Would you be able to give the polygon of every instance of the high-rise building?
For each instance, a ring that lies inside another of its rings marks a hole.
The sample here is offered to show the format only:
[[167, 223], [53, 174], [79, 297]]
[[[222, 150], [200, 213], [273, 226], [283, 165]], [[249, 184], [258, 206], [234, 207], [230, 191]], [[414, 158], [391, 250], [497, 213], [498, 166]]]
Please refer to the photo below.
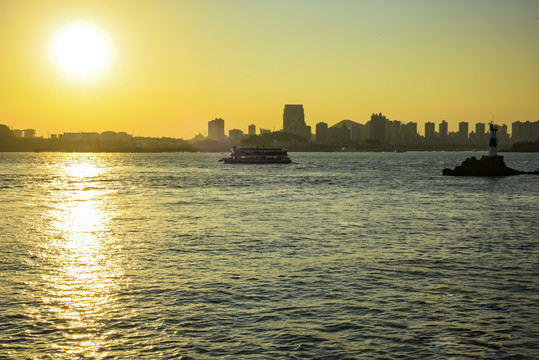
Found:
[[460, 141], [466, 142], [468, 139], [468, 133], [469, 127], [468, 122], [461, 122], [459, 123], [459, 127], [458, 136]]
[[484, 123], [479, 122], [475, 124], [475, 132], [470, 132], [469, 135], [469, 141], [474, 144], [481, 145], [488, 143], [489, 136], [485, 133], [486, 128]]
[[469, 142], [473, 144], [476, 144], [480, 146], [487, 144], [489, 140], [489, 135], [486, 134], [486, 128], [485, 123], [480, 122], [475, 124], [475, 132], [470, 132], [469, 135]]
[[364, 125], [360, 124], [356, 124], [358, 125], [352, 125], [350, 128], [350, 140], [354, 142], [358, 142], [362, 140]]
[[417, 127], [417, 123], [415, 122], [409, 122], [405, 124], [402, 124], [399, 135], [401, 144], [404, 145], [412, 144], [418, 141]]
[[512, 140], [513, 142], [517, 142], [522, 139], [523, 139], [523, 124], [521, 121], [517, 121], [512, 123], [512, 129], [511, 134]]
[[306, 125], [304, 112], [303, 105], [295, 104], [288, 104], [284, 106], [283, 119], [283, 130], [286, 132], [298, 135], [303, 137], [308, 140], [310, 140], [311, 134], [311, 127]]
[[441, 139], [443, 139], [447, 138], [448, 134], [448, 124], [445, 120], [441, 120], [443, 121], [439, 124], [439, 135]]
[[426, 122], [425, 125], [425, 139], [429, 141], [433, 140], [434, 139], [436, 134], [435, 129], [435, 123], [433, 122]]
[[387, 144], [395, 145], [400, 144], [400, 142], [401, 122], [397, 120], [388, 120], [386, 123], [385, 136], [386, 134], [385, 139]]
[[303, 105], [298, 105], [288, 104], [284, 106], [283, 119], [283, 130], [286, 131], [290, 128], [298, 124], [301, 125], [305, 125], [305, 118]]
[[350, 141], [350, 131], [346, 126], [344, 123], [342, 126], [336, 126], [338, 127], [333, 126], [328, 129], [329, 133], [330, 143], [334, 144], [343, 145], [347, 145]]
[[256, 135], [256, 125], [252, 124], [248, 126], [248, 135]]
[[[508, 128], [506, 124], [501, 124], [503, 125], [498, 125], [498, 140], [499, 144], [507, 144], [510, 142], [509, 139]], [[539, 122], [537, 122], [538, 127], [539, 129]]]
[[525, 122], [517, 121], [512, 123], [512, 142], [534, 141], [539, 139], [539, 121], [533, 122], [527, 121]]
[[236, 142], [241, 140], [243, 136], [243, 131], [239, 129], [232, 129], [230, 130], [229, 131], [229, 136], [230, 140], [235, 141], [237, 141]]
[[316, 124], [316, 142], [319, 143], [329, 143], [329, 137], [328, 124], [324, 122], [320, 122]]
[[477, 136], [480, 136], [485, 135], [485, 131], [486, 127], [485, 128], [485, 123], [476, 123], [475, 128], [475, 132]]
[[208, 138], [215, 140], [221, 140], [225, 138], [224, 127], [224, 120], [221, 118], [217, 118], [208, 122]]
[[388, 120], [382, 113], [376, 114], [373, 113], [371, 116], [371, 120], [368, 121], [366, 125], [369, 133], [369, 140], [378, 140], [379, 144], [384, 144], [386, 141], [386, 124]]

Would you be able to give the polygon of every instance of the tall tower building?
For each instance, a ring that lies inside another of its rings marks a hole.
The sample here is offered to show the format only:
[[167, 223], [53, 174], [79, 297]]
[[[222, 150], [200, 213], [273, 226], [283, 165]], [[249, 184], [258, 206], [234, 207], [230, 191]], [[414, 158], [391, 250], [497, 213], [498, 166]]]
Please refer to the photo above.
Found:
[[460, 140], [465, 141], [468, 139], [469, 126], [468, 122], [460, 122], [459, 125], [459, 132], [458, 132]]
[[399, 144], [400, 142], [401, 128], [401, 122], [397, 120], [388, 120], [386, 122], [385, 137], [386, 143], [393, 145]]
[[485, 135], [485, 123], [479, 123], [481, 122], [477, 123], [476, 122], [475, 128], [475, 132], [478, 136], [482, 136]]
[[440, 138], [444, 139], [447, 137], [448, 133], [448, 124], [445, 120], [441, 120], [443, 121], [439, 124], [439, 132]]
[[329, 137], [328, 124], [324, 122], [320, 122], [316, 124], [316, 142], [319, 143], [328, 143], [329, 141]]
[[521, 121], [517, 121], [512, 123], [512, 127], [511, 136], [513, 142], [517, 142], [521, 140], [523, 137], [523, 124]]
[[283, 130], [287, 132], [301, 136], [310, 141], [311, 133], [311, 127], [306, 125], [304, 112], [303, 105], [295, 104], [288, 104], [284, 106], [283, 119]]
[[225, 138], [224, 125], [224, 120], [221, 118], [217, 118], [208, 122], [208, 138], [215, 140], [220, 140]]
[[485, 132], [485, 123], [483, 123], [479, 122], [475, 124], [475, 133], [473, 133], [473, 132], [469, 134], [469, 140], [474, 143], [477, 144], [481, 145], [487, 141], [488, 137]]
[[425, 139], [430, 140], [434, 139], [435, 137], [435, 123], [433, 122], [426, 122], [425, 125]]
[[380, 144], [386, 144], [386, 127], [388, 120], [382, 113], [376, 114], [372, 113], [370, 121], [366, 124], [369, 130], [369, 138], [372, 140], [378, 140]]
[[361, 141], [364, 134], [364, 130], [363, 130], [365, 126], [361, 124], [357, 124], [359, 125], [352, 125], [350, 128], [350, 140], [356, 142]]
[[415, 122], [409, 122], [405, 124], [404, 123], [401, 127], [400, 134], [400, 140], [404, 146], [405, 145], [412, 144], [416, 142], [418, 138], [417, 127], [417, 123]]
[[243, 136], [243, 131], [239, 129], [232, 129], [230, 130], [229, 131], [229, 139], [234, 141], [238, 141], [239, 142]]
[[252, 124], [248, 126], [248, 135], [256, 135], [256, 125]]
[[[502, 124], [497, 126], [498, 129], [497, 134], [498, 143], [501, 144], [505, 144], [509, 142], [509, 139], [508, 128], [506, 124]], [[538, 130], [539, 129], [539, 122], [536, 122]], [[538, 135], [539, 133], [539, 131], [538, 131]]]
[[283, 115], [283, 131], [289, 132], [288, 130], [294, 126], [301, 125], [305, 125], [305, 117], [304, 112], [303, 105], [295, 105], [289, 104], [285, 105]]

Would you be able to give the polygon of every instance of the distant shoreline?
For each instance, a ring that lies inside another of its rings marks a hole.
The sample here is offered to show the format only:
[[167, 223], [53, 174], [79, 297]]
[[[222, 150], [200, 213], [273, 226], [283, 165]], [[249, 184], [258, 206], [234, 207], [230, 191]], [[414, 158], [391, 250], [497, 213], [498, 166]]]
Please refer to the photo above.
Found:
[[[161, 149], [150, 148], [146, 149], [0, 149], [0, 153], [220, 153], [229, 151], [230, 150], [201, 149]], [[349, 151], [314, 149], [288, 149], [289, 152], [338, 153], [391, 153], [396, 151], [387, 149], [364, 149]], [[475, 152], [479, 153], [488, 151], [485, 149], [478, 150], [468, 149], [409, 149], [404, 152]], [[499, 153], [534, 153], [539, 152], [539, 149], [531, 150], [509, 149], [501, 149]]]

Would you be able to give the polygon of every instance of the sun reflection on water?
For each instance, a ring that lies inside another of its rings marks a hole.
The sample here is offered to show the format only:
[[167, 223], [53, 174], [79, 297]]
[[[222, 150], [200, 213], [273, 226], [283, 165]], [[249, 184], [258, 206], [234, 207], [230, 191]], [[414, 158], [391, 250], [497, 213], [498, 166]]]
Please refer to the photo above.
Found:
[[63, 171], [68, 175], [74, 177], [83, 178], [100, 175], [101, 171], [95, 164], [86, 162], [78, 162], [80, 163], [71, 164], [63, 167]]
[[50, 195], [51, 209], [44, 217], [46, 240], [42, 245], [42, 259], [47, 265], [47, 269], [42, 276], [42, 284], [44, 288], [42, 302], [44, 307], [38, 312], [54, 321], [63, 338], [49, 345], [57, 355], [80, 356], [94, 358], [101, 358], [107, 355], [105, 349], [112, 345], [108, 339], [111, 335], [111, 330], [107, 328], [107, 321], [119, 306], [117, 295], [123, 275], [121, 252], [121, 246], [117, 235], [110, 223], [115, 214], [114, 206], [108, 200], [113, 191], [109, 181], [104, 181], [106, 165], [98, 155], [86, 154], [66, 154], [63, 162], [59, 161], [56, 172], [56, 183], [52, 184]]

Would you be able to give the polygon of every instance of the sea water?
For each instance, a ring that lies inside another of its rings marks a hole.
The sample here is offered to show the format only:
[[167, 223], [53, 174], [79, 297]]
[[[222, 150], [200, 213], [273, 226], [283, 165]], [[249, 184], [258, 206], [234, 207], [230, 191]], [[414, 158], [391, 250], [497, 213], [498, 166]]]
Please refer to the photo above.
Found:
[[[354, 359], [539, 358], [539, 176], [527, 175], [493, 178], [442, 177], [442, 168], [456, 166], [473, 152], [409, 152], [405, 153], [291, 153], [292, 165], [232, 165], [219, 163], [220, 154], [190, 154], [0, 153], [0, 359]], [[508, 153], [504, 156], [508, 166], [521, 170], [539, 170], [539, 154]]]

